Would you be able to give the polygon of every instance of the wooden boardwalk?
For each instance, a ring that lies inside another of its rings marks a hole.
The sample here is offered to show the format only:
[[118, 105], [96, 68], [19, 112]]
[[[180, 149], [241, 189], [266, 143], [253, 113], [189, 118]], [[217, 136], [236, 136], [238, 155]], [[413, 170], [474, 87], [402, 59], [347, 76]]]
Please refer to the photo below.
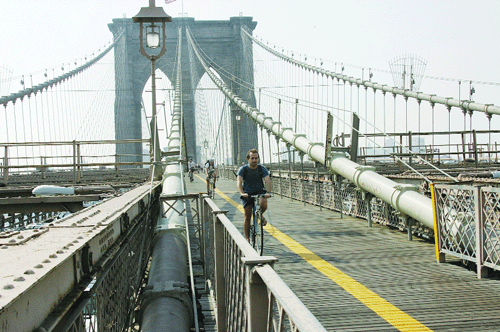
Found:
[[[275, 269], [281, 277], [323, 325], [329, 331], [500, 331], [500, 281], [496, 278], [477, 279], [475, 271], [471, 271], [461, 265], [459, 261], [448, 256], [448, 263], [436, 263], [434, 244], [414, 237], [410, 242], [406, 233], [376, 224], [369, 228], [366, 220], [345, 216], [341, 218], [338, 213], [285, 198], [281, 198], [277, 195], [269, 200], [269, 211], [266, 215], [270, 225], [266, 227], [265, 255], [272, 255], [278, 258]], [[216, 187], [229, 198], [216, 195], [215, 201], [220, 208], [229, 211], [227, 215], [241, 231], [243, 215], [233, 206], [234, 202], [241, 204], [235, 181], [219, 179]], [[198, 176], [193, 183], [187, 183], [188, 192], [198, 192], [206, 190], [204, 182]]]

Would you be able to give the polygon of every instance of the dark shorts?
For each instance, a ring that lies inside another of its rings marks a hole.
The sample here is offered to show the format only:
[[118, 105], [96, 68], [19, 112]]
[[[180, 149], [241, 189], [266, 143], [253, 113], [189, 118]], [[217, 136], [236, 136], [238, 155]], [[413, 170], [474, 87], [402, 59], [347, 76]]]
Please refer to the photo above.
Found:
[[[255, 200], [254, 198], [250, 197], [246, 197], [240, 196], [241, 201], [242, 199], [243, 208], [244, 208], [250, 205], [251, 206], [253, 207]], [[250, 193], [249, 195], [251, 195], [264, 194], [268, 192], [265, 190], [262, 191], [254, 193]]]

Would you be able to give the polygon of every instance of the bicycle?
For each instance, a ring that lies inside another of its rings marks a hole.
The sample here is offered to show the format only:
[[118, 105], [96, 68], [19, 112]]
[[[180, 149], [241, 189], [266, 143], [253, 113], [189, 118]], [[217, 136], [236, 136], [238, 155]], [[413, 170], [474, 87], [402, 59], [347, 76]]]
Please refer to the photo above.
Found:
[[208, 195], [213, 199], [214, 199], [215, 195], [215, 178], [213, 175], [214, 171], [210, 171], [209, 173], [208, 171], [209, 189]]
[[194, 180], [194, 168], [190, 168], [192, 169], [189, 169], [189, 174], [190, 182], [193, 182]]
[[250, 243], [255, 250], [256, 250], [259, 255], [263, 255], [264, 243], [264, 234], [263, 225], [261, 221], [263, 220], [263, 213], [260, 206], [260, 198], [269, 195], [268, 198], [273, 196], [269, 194], [259, 194], [257, 195], [251, 195], [248, 197], [254, 198], [254, 203], [252, 211], [252, 218], [250, 222]]

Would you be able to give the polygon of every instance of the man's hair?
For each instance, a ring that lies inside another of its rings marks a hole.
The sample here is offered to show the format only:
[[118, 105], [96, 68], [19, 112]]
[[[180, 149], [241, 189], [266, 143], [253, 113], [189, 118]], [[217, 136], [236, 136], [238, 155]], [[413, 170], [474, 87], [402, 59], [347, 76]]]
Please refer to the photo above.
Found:
[[246, 159], [249, 160], [250, 156], [251, 153], [255, 153], [260, 157], [258, 152], [257, 149], [252, 149], [248, 151], [247, 154]]

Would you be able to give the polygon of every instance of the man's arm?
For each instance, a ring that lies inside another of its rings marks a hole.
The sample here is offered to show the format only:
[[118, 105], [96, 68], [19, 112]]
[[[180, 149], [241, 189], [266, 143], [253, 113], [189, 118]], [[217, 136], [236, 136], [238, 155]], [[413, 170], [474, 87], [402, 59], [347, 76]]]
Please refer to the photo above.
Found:
[[268, 195], [269, 198], [272, 191], [272, 183], [270, 179], [270, 177], [269, 175], [263, 178], [267, 193], [269, 193], [269, 197]]
[[238, 192], [239, 192], [241, 196], [248, 196], [248, 194], [244, 192], [243, 187], [243, 177], [239, 175], [237, 177], [237, 186]]

